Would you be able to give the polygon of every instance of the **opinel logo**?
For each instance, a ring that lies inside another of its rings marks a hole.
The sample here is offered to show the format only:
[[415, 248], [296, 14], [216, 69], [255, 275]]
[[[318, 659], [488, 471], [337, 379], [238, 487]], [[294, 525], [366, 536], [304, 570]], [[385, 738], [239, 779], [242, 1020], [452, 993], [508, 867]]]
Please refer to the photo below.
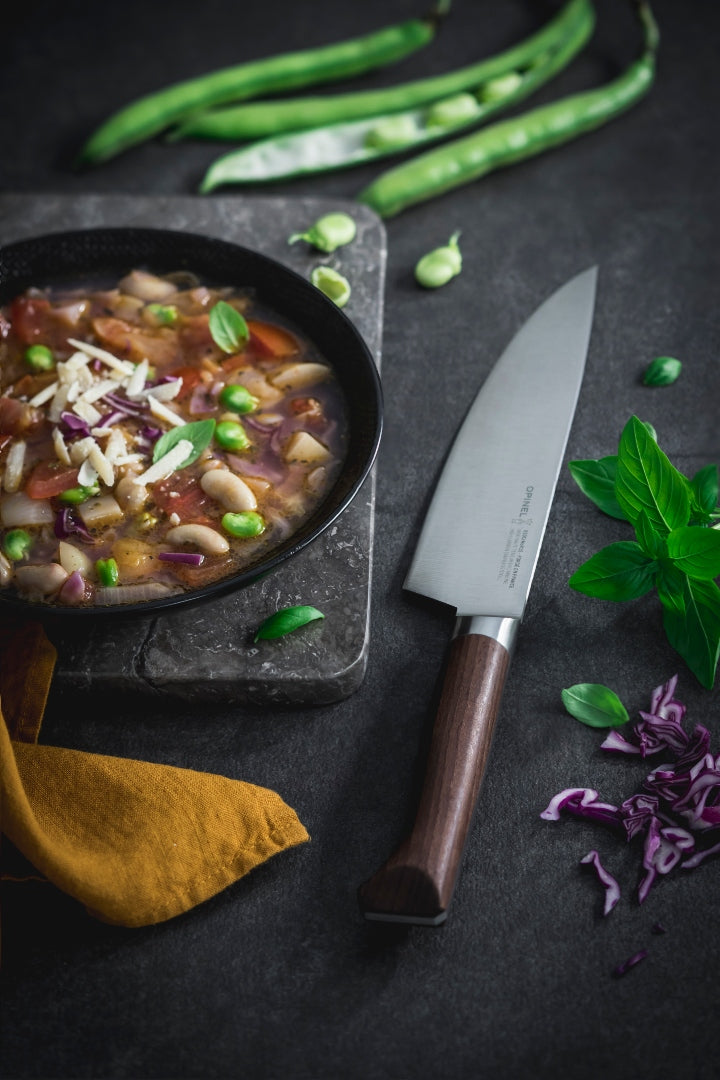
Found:
[[524, 497], [518, 512], [518, 516], [512, 519], [513, 524], [529, 526], [532, 524], [532, 518], [528, 516], [534, 492], [534, 486], [528, 485], [525, 490]]

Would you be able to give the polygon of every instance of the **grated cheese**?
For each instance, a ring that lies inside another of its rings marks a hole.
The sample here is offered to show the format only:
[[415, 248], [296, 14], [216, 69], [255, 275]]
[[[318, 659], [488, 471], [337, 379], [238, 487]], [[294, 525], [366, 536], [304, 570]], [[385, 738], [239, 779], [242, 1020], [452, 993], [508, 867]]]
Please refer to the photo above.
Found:
[[162, 402], [158, 401], [153, 397], [148, 397], [149, 404], [151, 413], [159, 419], [163, 419], [168, 423], [174, 426], [181, 426], [185, 424], [185, 420], [172, 410], [166, 407]]
[[193, 444], [188, 439], [181, 439], [177, 444], [144, 472], [132, 478], [132, 483], [145, 485], [154, 483], [167, 477], [188, 457], [193, 448]]
[[58, 390], [60, 385], [58, 381], [55, 381], [36, 394], [29, 402], [30, 405], [35, 407], [43, 405], [52, 398]]
[[132, 375], [135, 369], [133, 364], [122, 360], [105, 350], [95, 346], [73, 339], [69, 338], [68, 342], [92, 358], [99, 360], [112, 369], [121, 372], [125, 375]]

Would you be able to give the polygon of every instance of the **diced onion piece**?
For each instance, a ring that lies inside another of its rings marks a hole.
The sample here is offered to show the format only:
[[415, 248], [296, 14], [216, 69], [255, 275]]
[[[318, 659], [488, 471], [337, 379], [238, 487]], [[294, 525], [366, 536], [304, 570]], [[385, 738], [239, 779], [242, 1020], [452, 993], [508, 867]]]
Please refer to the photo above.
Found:
[[26, 451], [26, 444], [24, 440], [15, 440], [11, 445], [6, 458], [4, 481], [4, 487], [6, 491], [10, 493], [17, 492], [21, 483]]
[[160, 302], [177, 293], [177, 286], [170, 282], [146, 271], [135, 269], [125, 276], [118, 284], [119, 291], [147, 302]]
[[151, 413], [158, 418], [164, 420], [173, 426], [182, 426], [186, 421], [175, 412], [164, 405], [163, 403], [152, 397], [148, 397], [148, 401]]
[[54, 381], [37, 393], [34, 397], [29, 400], [29, 404], [34, 407], [39, 407], [47, 403], [52, 398], [58, 390], [60, 385], [58, 381]]
[[99, 360], [112, 369], [120, 372], [124, 375], [132, 375], [135, 366], [130, 362], [121, 360], [102, 348], [74, 339], [69, 338], [67, 342], [92, 358]]
[[318, 466], [311, 471], [307, 476], [307, 485], [312, 494], [319, 494], [326, 485], [328, 477], [327, 469], [323, 466]]
[[98, 496], [93, 497], [78, 505], [77, 511], [84, 524], [89, 528], [95, 528], [115, 523], [121, 521], [125, 515], [113, 496], [108, 494]]
[[133, 478], [133, 482], [137, 484], [152, 484], [169, 476], [189, 455], [193, 449], [193, 444], [188, 439], [182, 439], [144, 472]]
[[60, 590], [58, 596], [58, 601], [62, 604], [70, 606], [76, 606], [82, 603], [87, 598], [89, 590], [88, 583], [80, 570], [74, 570], [65, 581]]
[[132, 374], [126, 384], [125, 391], [128, 398], [132, 399], [138, 397], [144, 389], [147, 378], [149, 367], [149, 363], [147, 359], [143, 359], [134, 369]]
[[92, 571], [93, 563], [86, 553], [74, 545], [62, 539], [58, 545], [58, 561], [68, 574], [78, 571], [85, 576], [89, 576]]
[[54, 427], [52, 437], [56, 456], [63, 464], [68, 465], [72, 463], [65, 439], [59, 427]]
[[5, 527], [9, 528], [48, 524], [54, 522], [54, 514], [49, 500], [41, 499], [31, 499], [24, 491], [5, 495], [0, 501], [0, 520]]
[[137, 603], [169, 596], [180, 591], [179, 589], [173, 589], [159, 582], [150, 582], [102, 588], [97, 589], [95, 600], [98, 605], [107, 606], [128, 603]]
[[284, 368], [278, 373], [269, 378], [272, 385], [284, 391], [304, 389], [327, 379], [331, 373], [330, 368], [326, 365], [314, 362], [305, 362], [290, 365]]
[[332, 456], [329, 450], [313, 436], [307, 432], [297, 431], [290, 436], [284, 448], [284, 457], [287, 462], [310, 463], [316, 464], [328, 461]]

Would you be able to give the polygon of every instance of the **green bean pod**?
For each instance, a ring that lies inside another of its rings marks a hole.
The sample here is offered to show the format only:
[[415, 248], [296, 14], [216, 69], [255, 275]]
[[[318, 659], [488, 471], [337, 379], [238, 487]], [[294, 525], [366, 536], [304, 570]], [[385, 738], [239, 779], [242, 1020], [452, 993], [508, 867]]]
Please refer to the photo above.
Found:
[[199, 110], [261, 95], [282, 92], [338, 79], [348, 78], [398, 61], [430, 43], [435, 35], [437, 25], [450, 6], [450, 0], [438, 0], [436, 8], [424, 18], [413, 18], [362, 36], [337, 43], [278, 55], [225, 68], [177, 83], [138, 99], [115, 113], [95, 131], [79, 153], [78, 164], [85, 165], [100, 163], [155, 135]]
[[[484, 68], [493, 74], [483, 82], [473, 84], [474, 94], [460, 93], [428, 103], [427, 107], [379, 115], [280, 136], [258, 142], [223, 155], [210, 165], [199, 190], [206, 193], [224, 184], [237, 183], [256, 183], [356, 166], [439, 141], [453, 133], [478, 124], [525, 98], [564, 68], [587, 42], [594, 28], [594, 10], [589, 0], [571, 0], [551, 24], [555, 31], [551, 45], [548, 33], [550, 26], [514, 49], [497, 57]], [[543, 43], [539, 51], [528, 49], [531, 41]], [[516, 63], [522, 51], [523, 65]], [[472, 70], [476, 74], [480, 67], [476, 64]]]
[[359, 194], [358, 200], [374, 209], [382, 218], [389, 218], [409, 207], [471, 182], [499, 168], [505, 167], [567, 142], [608, 122], [629, 108], [646, 95], [655, 80], [655, 61], [659, 35], [651, 10], [645, 0], [636, 0], [636, 7], [644, 29], [644, 47], [640, 56], [616, 79], [600, 88], [569, 96], [511, 119], [495, 123], [479, 132], [421, 155], [382, 174]]
[[592, 28], [594, 14], [590, 0], [569, 0], [559, 13], [541, 30], [517, 45], [497, 55], [456, 71], [387, 88], [320, 97], [308, 97], [276, 102], [261, 102], [214, 110], [192, 116], [169, 135], [172, 140], [187, 137], [234, 141], [257, 139], [415, 108], [474, 87], [511, 71], [529, 66], [546, 52], [554, 49], [559, 41], [575, 31], [579, 21]]

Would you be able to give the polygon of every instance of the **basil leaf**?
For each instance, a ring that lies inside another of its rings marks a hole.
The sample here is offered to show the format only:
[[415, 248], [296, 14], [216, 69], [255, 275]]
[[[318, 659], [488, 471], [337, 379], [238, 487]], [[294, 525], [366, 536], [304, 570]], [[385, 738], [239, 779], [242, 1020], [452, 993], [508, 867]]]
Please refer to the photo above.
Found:
[[647, 367], [643, 376], [643, 385], [657, 387], [669, 385], [675, 382], [679, 376], [682, 368], [681, 362], [675, 358], [667, 356], [661, 356], [655, 358]]
[[709, 515], [716, 509], [720, 495], [720, 484], [717, 465], [711, 464], [699, 470], [690, 481], [691, 492], [698, 510], [702, 513]]
[[167, 453], [180, 441], [184, 439], [191, 442], [193, 449], [189, 455], [175, 470], [183, 468], [195, 461], [211, 442], [215, 428], [216, 421], [212, 419], [206, 419], [174, 427], [162, 435], [156, 443], [153, 452], [153, 464]]
[[641, 511], [635, 524], [635, 528], [637, 539], [641, 547], [648, 557], [656, 560], [667, 556], [667, 546], [665, 541], [653, 527], [645, 510]]
[[658, 592], [663, 608], [663, 625], [670, 644], [682, 657], [704, 687], [712, 690], [720, 649], [720, 590], [714, 582], [693, 580], [675, 570], [675, 576], [664, 573], [659, 581]]
[[628, 712], [614, 691], [601, 684], [581, 683], [560, 691], [563, 704], [570, 715], [588, 726], [595, 728], [608, 728], [621, 726], [629, 721]]
[[617, 456], [613, 455], [596, 460], [591, 459], [572, 461], [568, 464], [572, 477], [582, 492], [595, 503], [601, 511], [617, 519], [626, 520], [626, 516], [619, 504], [615, 495], [615, 481], [617, 469]]
[[225, 353], [232, 354], [241, 351], [249, 340], [250, 332], [246, 321], [240, 312], [225, 301], [220, 300], [216, 303], [210, 311], [209, 320], [209, 330], [214, 341]]
[[694, 580], [712, 580], [720, 575], [720, 532], [714, 529], [700, 526], [685, 526], [672, 531], [667, 539], [667, 553], [677, 568]]
[[657, 566], [656, 562], [648, 558], [636, 541], [621, 541], [609, 545], [597, 552], [574, 573], [569, 581], [570, 587], [588, 596], [615, 601], [624, 601], [642, 596], [653, 587]]
[[313, 621], [324, 618], [324, 614], [312, 606], [298, 605], [279, 610], [263, 622], [255, 634], [254, 641], [273, 639], [283, 636]]
[[654, 529], [664, 536], [673, 529], [687, 524], [690, 514], [690, 498], [688, 482], [672, 464], [655, 442], [646, 427], [637, 417], [632, 416], [623, 430], [619, 446], [615, 493], [619, 504], [628, 519], [635, 525], [641, 510], [645, 511]]

